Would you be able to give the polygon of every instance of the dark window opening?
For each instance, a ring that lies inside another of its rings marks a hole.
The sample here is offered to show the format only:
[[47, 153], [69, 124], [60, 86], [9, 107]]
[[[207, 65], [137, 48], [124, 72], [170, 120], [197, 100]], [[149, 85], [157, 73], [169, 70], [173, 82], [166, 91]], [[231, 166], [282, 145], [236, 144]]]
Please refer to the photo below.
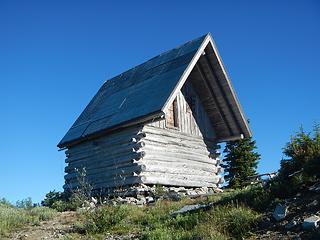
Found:
[[179, 127], [178, 116], [178, 107], [177, 100], [176, 98], [170, 106], [169, 106], [167, 114], [167, 126], [170, 128], [177, 128]]

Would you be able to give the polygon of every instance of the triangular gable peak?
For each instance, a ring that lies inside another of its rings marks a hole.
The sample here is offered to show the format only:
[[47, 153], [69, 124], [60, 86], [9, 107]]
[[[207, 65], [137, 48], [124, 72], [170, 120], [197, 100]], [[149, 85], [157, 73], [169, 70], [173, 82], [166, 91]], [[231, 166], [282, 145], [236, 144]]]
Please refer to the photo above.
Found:
[[244, 137], [250, 137], [252, 134], [237, 97], [219, 55], [215, 44], [210, 34], [207, 35], [187, 68], [181, 77], [175, 88], [161, 110], [166, 113], [179, 92], [181, 92], [182, 87], [188, 82], [194, 89], [199, 97], [206, 112], [215, 131], [216, 137], [216, 141], [220, 142], [240, 139]]
[[234, 139], [238, 139], [242, 136], [247, 137], [251, 135], [248, 125], [214, 44], [209, 33], [153, 58], [105, 82], [91, 101], [60, 142], [57, 147], [67, 147], [85, 140], [98, 137], [118, 129], [161, 119], [168, 108], [172, 103], [186, 81], [190, 81], [202, 99], [203, 106], [207, 112], [219, 142]]

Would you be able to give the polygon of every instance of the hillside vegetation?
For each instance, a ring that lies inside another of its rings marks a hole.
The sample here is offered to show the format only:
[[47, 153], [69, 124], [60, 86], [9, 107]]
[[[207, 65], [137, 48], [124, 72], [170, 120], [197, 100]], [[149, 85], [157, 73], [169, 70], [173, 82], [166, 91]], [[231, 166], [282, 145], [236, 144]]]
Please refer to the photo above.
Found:
[[[315, 127], [314, 131], [308, 134], [301, 130], [292, 137], [283, 150], [286, 159], [282, 160], [278, 176], [271, 180], [257, 185], [243, 187], [236, 190], [228, 189], [221, 193], [208, 196], [184, 197], [176, 201], [163, 197], [158, 201], [142, 206], [121, 204], [116, 205], [91, 202], [91, 197], [81, 190], [70, 195], [53, 191], [47, 194], [46, 198], [42, 203], [48, 207], [32, 207], [31, 200], [19, 201], [15, 207], [3, 199], [0, 203], [0, 239], [43, 239], [43, 235], [48, 239], [101, 239], [186, 240], [197, 239], [201, 240], [222, 239], [320, 239], [319, 225], [315, 225], [308, 229], [303, 227], [304, 221], [310, 217], [319, 218], [320, 210], [320, 127]], [[199, 205], [204, 207], [196, 211], [173, 215], [172, 213], [188, 205]], [[273, 211], [279, 205], [287, 209], [281, 219], [274, 218]]]
[[11, 232], [18, 230], [25, 226], [29, 224], [34, 225], [38, 225], [42, 221], [46, 221], [51, 219], [56, 215], [56, 210], [45, 207], [32, 207], [27, 205], [23, 205], [19, 208], [10, 204], [4, 198], [0, 202], [0, 238], [8, 237]]

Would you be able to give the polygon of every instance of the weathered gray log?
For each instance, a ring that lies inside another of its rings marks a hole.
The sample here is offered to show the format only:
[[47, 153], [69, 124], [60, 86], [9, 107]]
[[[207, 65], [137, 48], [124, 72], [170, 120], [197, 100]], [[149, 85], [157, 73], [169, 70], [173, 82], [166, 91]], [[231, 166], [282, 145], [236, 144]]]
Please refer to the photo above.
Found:
[[155, 172], [143, 172], [140, 176], [145, 176], [146, 180], [142, 183], [149, 184], [157, 184], [173, 186], [177, 186], [196, 187], [201, 187], [205, 186], [210, 187], [216, 187], [216, 185], [219, 181], [220, 177], [219, 176], [207, 177], [190, 175], [170, 174], [171, 173], [162, 174]]
[[177, 145], [188, 147], [192, 147], [196, 149], [211, 149], [215, 150], [216, 148], [215, 144], [213, 144], [207, 145], [202, 142], [203, 143], [199, 143], [199, 141], [194, 141], [187, 139], [182, 139], [178, 137], [178, 136], [174, 138], [171, 136], [166, 135], [165, 133], [159, 132], [159, 134], [155, 134], [146, 132], [146, 136], [145, 139], [152, 142], [160, 143], [165, 144], [169, 144], [173, 143]]
[[211, 164], [199, 162], [183, 161], [185, 160], [181, 159], [180, 158], [181, 162], [175, 161], [171, 161], [168, 165], [168, 162], [163, 160], [163, 159], [156, 160], [156, 159], [149, 160], [146, 158], [143, 159], [139, 161], [142, 164], [149, 166], [153, 166], [161, 168], [162, 167], [168, 167], [168, 166], [176, 168], [185, 169], [183, 168], [193, 169], [211, 172], [213, 171], [214, 172], [216, 171], [218, 167], [216, 165], [209, 163]]
[[211, 177], [216, 175], [218, 171], [218, 167], [212, 166], [212, 169], [208, 170], [204, 170], [197, 168], [192, 168], [192, 166], [190, 166], [186, 165], [181, 167], [177, 167], [170, 165], [160, 164], [162, 165], [152, 165], [147, 163], [144, 165], [146, 169], [143, 169], [143, 172], [151, 172], [166, 173], [175, 174], [186, 175], [205, 176]]
[[207, 153], [203, 152], [202, 153], [192, 149], [193, 148], [188, 149], [186, 148], [182, 148], [177, 146], [171, 145], [166, 146], [160, 145], [154, 145], [146, 144], [144, 151], [149, 152], [155, 152], [164, 151], [165, 149], [166, 153], [167, 153], [173, 156], [176, 155], [174, 156], [180, 155], [184, 157], [189, 156], [190, 159], [190, 156], [197, 158], [205, 158], [209, 160], [210, 159]]
[[[107, 175], [103, 176], [95, 176], [97, 175], [86, 176], [85, 181], [88, 182], [91, 186], [95, 186], [96, 184], [108, 182], [112, 183], [119, 182], [131, 177], [138, 176], [138, 175], [133, 172], [127, 172], [119, 174], [118, 174], [111, 176]], [[66, 183], [73, 185], [72, 184], [78, 185], [79, 183], [78, 179], [66, 179]]]
[[209, 158], [205, 156], [198, 156], [191, 154], [169, 151], [165, 150], [167, 149], [162, 149], [157, 151], [155, 150], [149, 149], [145, 147], [143, 150], [144, 150], [146, 155], [145, 155], [144, 159], [150, 160], [154, 159], [155, 160], [159, 160], [163, 159], [163, 161], [172, 162], [176, 162], [174, 161], [181, 162], [199, 162], [216, 165], [216, 161], [213, 159]]
[[[114, 182], [116, 181], [107, 181], [100, 183], [94, 183], [92, 184], [93, 190], [95, 190], [101, 188], [108, 189], [120, 187], [124, 187], [130, 185], [141, 183], [143, 182], [143, 178], [142, 178], [139, 176], [128, 176], [130, 177], [126, 177], [123, 181]], [[79, 184], [75, 182], [71, 183], [67, 183], [66, 181], [66, 184], [62, 187], [67, 190], [68, 189], [74, 190], [79, 187]]]
[[141, 146], [141, 145], [145, 143], [135, 142], [128, 142], [130, 141], [119, 144], [111, 145], [107, 144], [101, 145], [97, 147], [88, 148], [86, 151], [74, 153], [75, 150], [76, 152], [76, 148], [68, 154], [68, 159], [67, 157], [66, 162], [70, 162], [73, 161], [78, 158], [84, 156], [88, 154], [93, 154], [102, 153], [115, 154], [123, 152], [124, 150], [133, 149], [138, 150]]
[[174, 134], [173, 130], [167, 129], [161, 129], [153, 127], [148, 126], [145, 126], [143, 130], [143, 131], [146, 135], [145, 139], [150, 139], [150, 141], [157, 141], [161, 142], [160, 138], [162, 138], [162, 142], [167, 141], [175, 141], [200, 148], [212, 149], [213, 150], [218, 149], [218, 146], [213, 142], [209, 142], [205, 143], [204, 140], [195, 136], [191, 137], [189, 134], [189, 136], [178, 131], [177, 130]]
[[[135, 172], [136, 173], [140, 173], [146, 169], [146, 165], [131, 164], [127, 166], [120, 166], [116, 165], [112, 167], [104, 168], [93, 168], [95, 169], [86, 168], [86, 177], [90, 178], [93, 174], [93, 177], [117, 176], [118, 175]], [[65, 178], [66, 180], [77, 179], [79, 176], [79, 174], [75, 172], [66, 175]]]
[[[186, 148], [190, 149], [191, 148], [196, 151], [203, 152], [205, 152], [207, 155], [211, 153], [211, 149], [207, 147], [203, 146], [199, 146], [196, 142], [194, 143], [182, 141], [177, 140], [179, 139], [172, 140], [166, 139], [164, 136], [163, 138], [159, 137], [155, 138], [149, 137], [147, 137], [143, 140], [149, 145], [166, 145], [164, 146], [173, 145], [182, 148]], [[213, 151], [215, 151], [214, 149]], [[161, 138], [161, 141], [160, 139]]]
[[142, 146], [138, 143], [130, 143], [129, 145], [121, 146], [114, 147], [114, 149], [110, 150], [110, 148], [103, 149], [102, 147], [99, 151], [89, 151], [86, 153], [82, 155], [70, 157], [69, 156], [66, 160], [67, 163], [76, 162], [88, 157], [104, 156], [108, 156], [109, 158], [118, 156], [125, 155], [132, 153], [139, 152], [139, 150], [141, 147]]
[[143, 152], [135, 152], [125, 155], [121, 155], [116, 157], [110, 156], [99, 156], [89, 157], [80, 162], [73, 163], [69, 163], [69, 164], [65, 169], [66, 173], [67, 172], [74, 170], [75, 168], [80, 169], [85, 167], [86, 168], [97, 168], [108, 167], [113, 166], [118, 164], [133, 163], [138, 160], [143, 158], [146, 154]]
[[114, 144], [118, 142], [129, 142], [129, 140], [133, 137], [137, 137], [137, 138], [145, 136], [141, 131], [142, 127], [140, 125], [139, 127], [135, 127], [124, 129], [121, 130], [111, 134], [104, 136], [98, 138], [90, 141], [82, 142], [79, 144], [70, 147], [66, 152], [66, 154], [69, 153], [70, 149], [72, 149], [76, 148], [80, 150], [85, 148], [88, 147], [92, 147], [92, 145], [96, 145], [97, 146], [100, 144], [104, 144], [106, 143], [110, 145]]
[[189, 134], [175, 130], [167, 128], [165, 129], [158, 128], [151, 126], [145, 125], [142, 130], [142, 132], [146, 133], [147, 136], [149, 132], [151, 134], [164, 135], [169, 136], [175, 138], [175, 137], [179, 137], [182, 139], [186, 140], [197, 141], [202, 144], [203, 144], [203, 138], [199, 136], [193, 136]]

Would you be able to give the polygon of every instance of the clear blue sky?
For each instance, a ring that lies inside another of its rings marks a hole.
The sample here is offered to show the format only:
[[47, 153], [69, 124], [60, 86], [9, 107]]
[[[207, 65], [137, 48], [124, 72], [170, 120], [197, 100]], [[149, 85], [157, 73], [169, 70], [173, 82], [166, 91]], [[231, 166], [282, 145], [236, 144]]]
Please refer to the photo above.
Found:
[[302, 124], [307, 130], [311, 130], [313, 123], [320, 120], [319, 96], [320, 92], [320, 7], [319, 1], [229, 1], [154, 1], [69, 1], [25, 1], [4, 0], [0, 2], [0, 72], [1, 90], [0, 107], [1, 111], [0, 124], [0, 197], [4, 197], [13, 202], [29, 196], [38, 203], [50, 189], [62, 190], [64, 171], [64, 152], [58, 152], [56, 145], [105, 80], [162, 52], [208, 32], [212, 33], [241, 103], [250, 122], [262, 158], [258, 171], [263, 172], [277, 170], [282, 156], [282, 148], [289, 139], [291, 134]]

